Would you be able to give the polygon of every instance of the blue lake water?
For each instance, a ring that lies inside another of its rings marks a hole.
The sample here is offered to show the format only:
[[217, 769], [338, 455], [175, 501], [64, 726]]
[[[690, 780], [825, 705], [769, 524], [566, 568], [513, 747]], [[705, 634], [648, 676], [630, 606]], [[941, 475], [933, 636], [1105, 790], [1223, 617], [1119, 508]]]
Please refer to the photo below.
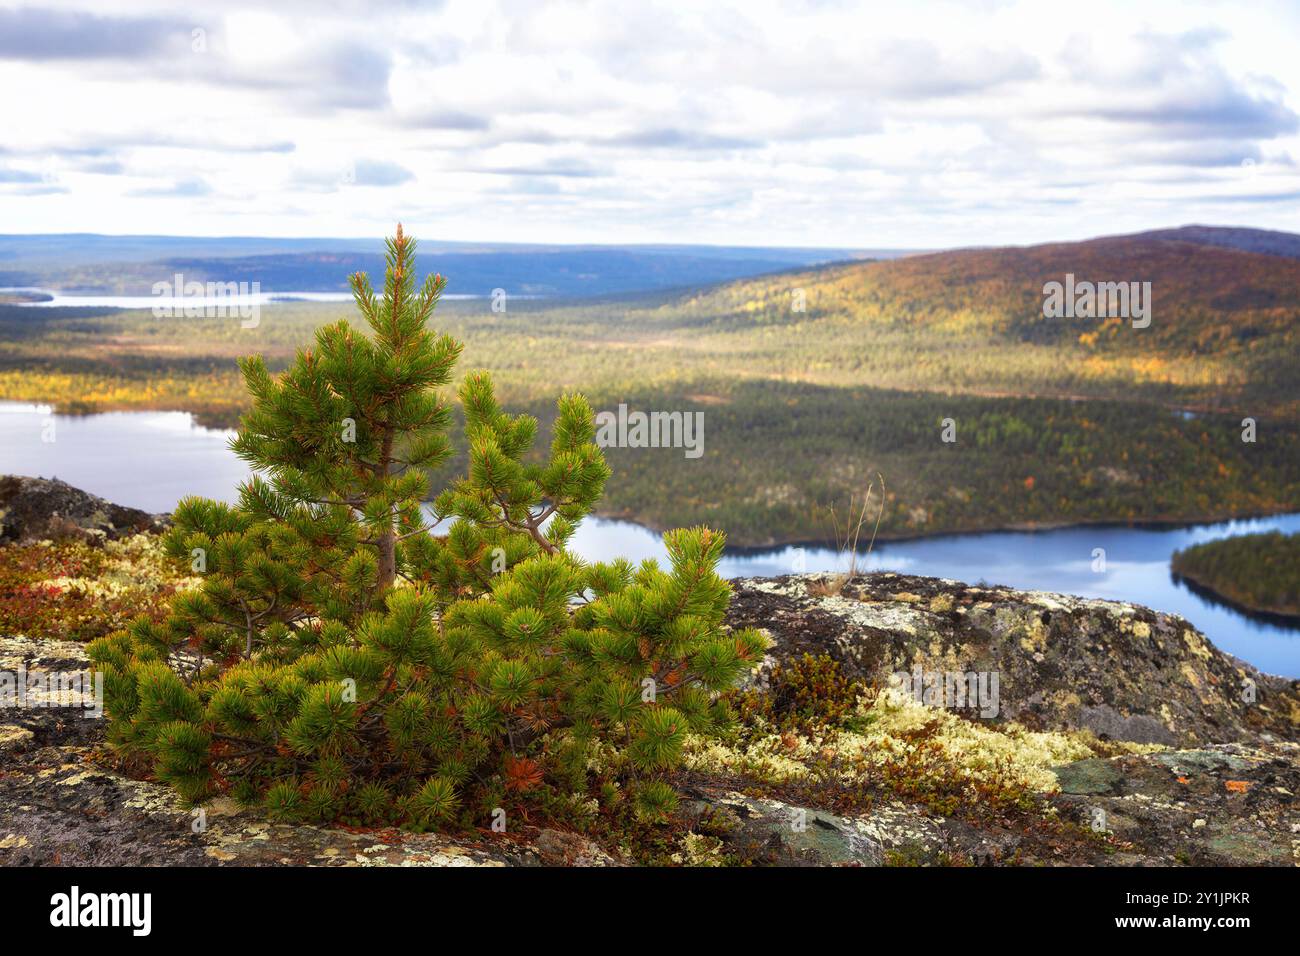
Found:
[[[252, 291], [251, 286], [248, 290], [228, 295], [218, 293], [213, 295], [127, 295], [91, 293], [68, 293], [31, 287], [0, 287], [0, 293], [36, 293], [48, 297], [38, 301], [18, 303], [25, 308], [62, 308], [85, 307], [152, 310], [157, 308], [174, 309], [182, 312], [186, 309], [198, 310], [216, 308], [232, 310], [254, 306], [266, 306], [293, 301], [316, 302], [353, 302], [351, 292], [310, 292], [306, 291], [270, 292]], [[481, 298], [470, 294], [443, 294], [442, 299], [452, 300]]]
[[[1176, 550], [1209, 539], [1267, 530], [1300, 531], [1300, 513], [1261, 519], [1172, 528], [1106, 526], [942, 536], [908, 541], [877, 543], [873, 553], [858, 560], [863, 570], [887, 570], [1135, 602], [1184, 616], [1221, 648], [1271, 673], [1300, 678], [1300, 627], [1253, 618], [1196, 593], [1170, 576], [1169, 559]], [[40, 406], [0, 402], [0, 473], [56, 477], [115, 502], [156, 512], [170, 510], [179, 498], [190, 493], [233, 502], [237, 486], [250, 472], [225, 446], [231, 433], [197, 427], [186, 412], [134, 412], [73, 416], [55, 415]], [[591, 559], [665, 557], [660, 536], [629, 522], [587, 519], [574, 537], [573, 550]], [[842, 560], [833, 550], [784, 548], [762, 553], [728, 553], [720, 569], [727, 577], [776, 575], [795, 571], [842, 570]], [[1093, 571], [1093, 551], [1105, 550], [1105, 572]]]

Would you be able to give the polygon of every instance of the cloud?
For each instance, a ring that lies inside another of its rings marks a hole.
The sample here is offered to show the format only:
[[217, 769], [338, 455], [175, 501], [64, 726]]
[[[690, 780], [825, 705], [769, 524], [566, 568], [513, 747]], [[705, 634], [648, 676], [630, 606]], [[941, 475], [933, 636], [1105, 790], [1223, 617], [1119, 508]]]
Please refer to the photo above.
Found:
[[1041, 66], [1036, 57], [1021, 51], [974, 46], [944, 51], [928, 40], [914, 38], [880, 43], [860, 62], [841, 62], [838, 73], [847, 81], [860, 83], [873, 92], [908, 100], [957, 97], [991, 90], [1008, 84], [1031, 80], [1041, 75]]
[[358, 160], [351, 169], [354, 175], [353, 184], [363, 186], [394, 186], [411, 181], [416, 177], [410, 170], [394, 162], [378, 160]]
[[[81, 0], [25, 0], [32, 6], [0, 11], [0, 81], [19, 94], [0, 99], [0, 124], [13, 171], [56, 169], [78, 199], [16, 203], [15, 229], [118, 230], [128, 221], [158, 232], [182, 209], [189, 227], [201, 232], [357, 235], [416, 207], [448, 238], [535, 241], [673, 241], [683, 235], [718, 242], [936, 247], [1128, 230], [1177, 221], [1203, 197], [1208, 211], [1233, 203], [1260, 224], [1286, 228], [1290, 192], [1300, 188], [1300, 62], [1286, 41], [1300, 30], [1300, 9], [1279, 4], [1265, 17], [1233, 17], [1215, 0], [1187, 0], [1143, 22], [1127, 0], [1085, 0], [1051, 7], [1028, 0], [871, 5], [862, 0], [752, 0], [711, 4], [658, 0], [612, 8], [577, 0], [461, 0], [443, 5], [403, 2], [360, 11], [345, 0], [288, 0], [273, 7], [247, 0], [193, 8], [203, 43], [193, 44], [189, 17], [149, 0], [117, 0], [110, 15]], [[48, 174], [37, 181], [3, 180], [5, 196], [51, 187]], [[174, 207], [138, 203], [139, 196], [172, 196]], [[1280, 197], [1276, 213], [1250, 195]]]
[[1206, 91], [1182, 90], [1149, 104], [1096, 108], [1091, 114], [1106, 120], [1141, 125], [1178, 138], [1210, 138], [1239, 137], [1243, 139], [1269, 139], [1300, 130], [1300, 117], [1282, 102], [1263, 99], [1229, 87], [1221, 87]]
[[339, 41], [311, 51], [292, 64], [281, 78], [281, 88], [287, 88], [309, 103], [334, 108], [375, 108], [385, 106], [390, 102], [388, 86], [392, 65], [390, 54], [380, 48], [353, 41]]
[[36, 144], [26, 147], [21, 151], [27, 154], [52, 154], [68, 156], [103, 156], [125, 149], [155, 148], [224, 153], [290, 153], [295, 151], [297, 145], [292, 141], [261, 138], [256, 136], [197, 134], [187, 136], [151, 130], [136, 130], [106, 134], [88, 133], [75, 143], [66, 139], [42, 145]]
[[313, 192], [335, 192], [348, 186], [387, 187], [401, 185], [414, 180], [416, 175], [408, 168], [392, 161], [368, 159], [360, 159], [350, 162], [342, 162], [335, 168], [297, 168], [288, 176], [288, 186]]
[[1300, 189], [1264, 193], [1215, 194], [1198, 197], [1199, 201], [1223, 204], [1249, 204], [1290, 203], [1300, 201]]
[[595, 144], [604, 145], [654, 149], [718, 150], [755, 149], [764, 145], [760, 139], [736, 137], [670, 127], [661, 127], [625, 133], [594, 140]]
[[489, 129], [491, 124], [488, 117], [458, 110], [442, 109], [428, 109], [405, 115], [399, 116], [399, 121], [405, 126], [416, 129], [454, 130], [461, 131], [481, 131]]
[[40, 183], [42, 184], [21, 185], [5, 191], [7, 195], [32, 196], [40, 196], [70, 193], [68, 187], [55, 183]]
[[0, 169], [0, 183], [38, 183], [43, 181], [43, 177], [39, 174], [20, 170]]
[[371, 43], [353, 39], [334, 39], [308, 43], [270, 55], [243, 58], [220, 53], [219, 36], [213, 40], [214, 52], [190, 57], [184, 65], [190, 78], [221, 87], [273, 92], [302, 109], [322, 111], [341, 109], [381, 110], [389, 105], [389, 83], [393, 59], [387, 51]]
[[97, 175], [124, 175], [126, 167], [118, 160], [97, 160], [79, 165], [79, 171]]
[[584, 160], [576, 158], [552, 158], [530, 164], [480, 167], [469, 171], [495, 175], [506, 175], [516, 177], [543, 177], [586, 178], [605, 175], [599, 168]]
[[549, 196], [561, 194], [563, 190], [556, 180], [529, 176], [520, 176], [508, 180], [503, 185], [492, 190], [495, 194], [506, 195]]
[[143, 198], [196, 198], [209, 195], [212, 191], [208, 183], [198, 177], [188, 177], [175, 181], [168, 186], [146, 187], [130, 190], [126, 195]]
[[343, 108], [374, 109], [388, 105], [388, 81], [392, 66], [392, 55], [380, 45], [341, 34], [319, 36], [308, 30], [287, 31], [285, 42], [247, 56], [250, 37], [269, 23], [257, 18], [238, 30], [242, 19], [222, 21], [209, 13], [190, 19], [143, 16], [105, 16], [79, 11], [47, 11], [34, 8], [0, 9], [0, 60], [39, 61], [86, 61], [114, 67], [114, 76], [141, 81], [195, 82], [220, 88], [276, 91], [302, 108], [331, 110]]
[[1265, 159], [1263, 151], [1256, 142], [1227, 140], [1223, 141], [1203, 141], [1144, 144], [1135, 151], [1134, 161], [1159, 165], [1169, 165], [1202, 168], [1225, 168], [1262, 163]]
[[16, 9], [0, 9], [0, 59], [21, 60], [92, 60], [141, 58], [188, 46], [191, 40], [192, 23], [155, 17], [107, 17], [79, 11], [57, 11], [24, 7]]
[[1284, 90], [1276, 81], [1265, 77], [1238, 77], [1230, 75], [1218, 58], [1217, 49], [1227, 36], [1222, 31], [1201, 29], [1175, 34], [1144, 32], [1134, 37], [1125, 56], [1114, 56], [1111, 50], [1098, 50], [1090, 40], [1078, 40], [1071, 45], [1067, 60], [1075, 78], [1100, 90], [1096, 104], [1080, 112], [1089, 117], [1146, 129], [1151, 135], [1178, 139], [1245, 140], [1274, 138], [1300, 130], [1300, 117], [1284, 101]]

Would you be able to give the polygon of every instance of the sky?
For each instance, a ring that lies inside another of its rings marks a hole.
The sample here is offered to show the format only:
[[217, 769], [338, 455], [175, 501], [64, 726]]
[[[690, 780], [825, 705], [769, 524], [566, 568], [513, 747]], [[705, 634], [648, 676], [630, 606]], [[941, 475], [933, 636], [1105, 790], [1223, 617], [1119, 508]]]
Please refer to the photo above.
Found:
[[28, 5], [0, 2], [0, 233], [104, 232], [199, 235], [379, 237], [400, 220], [416, 235], [443, 240], [567, 243], [657, 242], [910, 249], [1067, 240], [1196, 222], [1300, 230], [1300, 2], [1170, 2], [795, 2], [458, 0], [374, 3], [292, 0], [195, 4], [56, 2]]

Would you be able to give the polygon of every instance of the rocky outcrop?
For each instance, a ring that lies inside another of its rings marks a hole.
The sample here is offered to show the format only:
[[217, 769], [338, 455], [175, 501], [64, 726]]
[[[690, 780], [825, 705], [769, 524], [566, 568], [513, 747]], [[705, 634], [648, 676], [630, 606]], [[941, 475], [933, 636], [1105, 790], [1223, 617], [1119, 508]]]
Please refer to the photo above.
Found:
[[1057, 769], [1061, 794], [1054, 800], [1063, 812], [1116, 837], [1125, 847], [1110, 860], [1115, 865], [1300, 865], [1300, 814], [1296, 802], [1300, 787], [1300, 747], [1293, 743], [1268, 742], [1255, 746], [1232, 744], [1077, 762]]
[[830, 575], [810, 575], [738, 580], [729, 619], [733, 625], [765, 628], [774, 640], [770, 664], [806, 653], [831, 655], [856, 679], [881, 687], [897, 672], [996, 674], [999, 699], [994, 723], [1013, 721], [1035, 730], [1090, 730], [1102, 739], [1180, 746], [1300, 738], [1300, 682], [1267, 675], [1216, 648], [1185, 619], [1132, 604], [878, 572], [854, 578], [830, 596]]
[[[971, 670], [1002, 668], [1002, 711], [990, 724], [1024, 720], [1047, 728], [1090, 729], [1099, 736], [1168, 740], [1109, 756], [1068, 761], [1052, 768], [1041, 827], [941, 813], [904, 799], [879, 799], [846, 813], [813, 782], [792, 799], [726, 773], [691, 770], [678, 779], [686, 830], [672, 859], [687, 865], [1016, 865], [1065, 863], [1099, 865], [1294, 865], [1300, 863], [1300, 744], [1296, 744], [1295, 683], [1264, 676], [1218, 652], [1182, 620], [1125, 605], [884, 574], [855, 580], [839, 596], [817, 596], [825, 581], [817, 576], [739, 581], [731, 621], [765, 627], [774, 639], [769, 659], [753, 678], [760, 687], [773, 665], [804, 653], [828, 653], [866, 683], [883, 683], [889, 673], [913, 667]], [[627, 862], [623, 849], [582, 835], [527, 825], [510, 832], [449, 835], [274, 824], [221, 798], [194, 812], [158, 783], [126, 777], [104, 760], [103, 723], [74, 709], [0, 709], [0, 865], [359, 865], [442, 866], [616, 865]], [[0, 637], [0, 671], [65, 672], [87, 666], [82, 644]], [[1257, 710], [1244, 709], [1234, 690], [1243, 677], [1258, 683]]]
[[116, 538], [145, 531], [159, 531], [165, 526], [166, 517], [114, 504], [58, 480], [17, 476], [0, 476], [0, 543], [73, 537], [90, 538], [101, 536]]

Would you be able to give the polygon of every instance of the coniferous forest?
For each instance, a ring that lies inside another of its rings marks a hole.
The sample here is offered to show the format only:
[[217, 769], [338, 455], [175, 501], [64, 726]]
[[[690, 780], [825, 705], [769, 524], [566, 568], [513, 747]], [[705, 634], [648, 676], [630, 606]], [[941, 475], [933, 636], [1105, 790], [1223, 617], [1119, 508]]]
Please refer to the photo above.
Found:
[[1253, 611], [1292, 616], [1300, 616], [1300, 536], [1271, 532], [1261, 534], [1245, 535], [1203, 543], [1179, 552], [1172, 557], [1172, 568], [1174, 572], [1228, 600]]

